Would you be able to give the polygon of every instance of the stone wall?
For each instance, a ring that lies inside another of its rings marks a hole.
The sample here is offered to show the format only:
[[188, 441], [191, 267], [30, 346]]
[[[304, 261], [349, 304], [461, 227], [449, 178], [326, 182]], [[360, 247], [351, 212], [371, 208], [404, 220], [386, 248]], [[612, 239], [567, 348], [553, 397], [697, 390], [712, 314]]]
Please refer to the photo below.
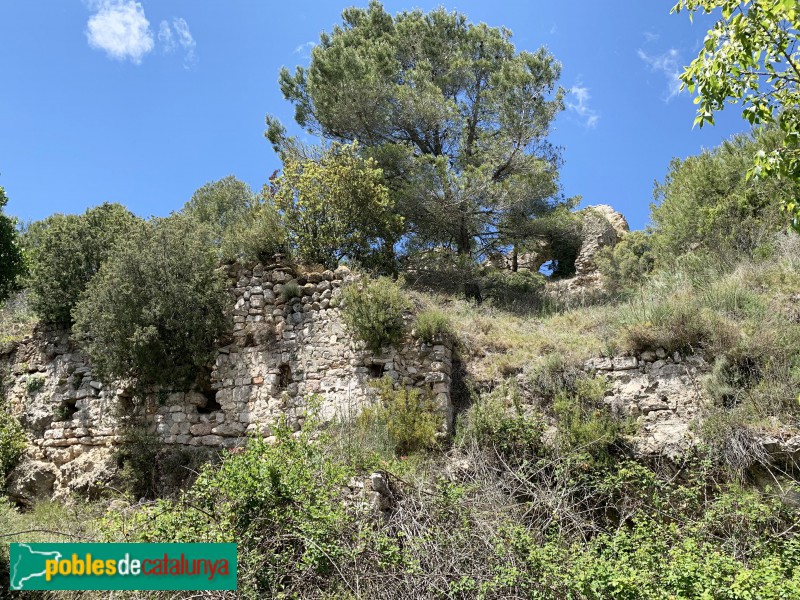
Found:
[[630, 440], [636, 453], [641, 456], [662, 456], [668, 458], [676, 458], [685, 452], [696, 441], [692, 427], [703, 415], [706, 402], [701, 393], [703, 376], [710, 372], [710, 366], [701, 356], [695, 355], [684, 357], [676, 353], [669, 357], [663, 349], [656, 352], [645, 352], [638, 356], [622, 356], [611, 358], [597, 358], [586, 361], [585, 370], [604, 377], [609, 384], [604, 402], [615, 416], [635, 419], [638, 431]]
[[[453, 351], [450, 343], [426, 344], [408, 334], [400, 345], [373, 354], [345, 330], [339, 304], [342, 286], [354, 278], [347, 268], [317, 273], [301, 273], [286, 265], [244, 267], [234, 264], [228, 268], [232, 292], [232, 332], [217, 352], [208, 383], [195, 391], [153, 394], [144, 405], [144, 416], [152, 431], [166, 444], [224, 449], [242, 444], [244, 435], [255, 431], [269, 439], [273, 423], [285, 416], [289, 426], [298, 431], [305, 419], [309, 396], [318, 394], [322, 419], [354, 415], [375, 398], [370, 381], [387, 375], [398, 386], [423, 388], [434, 394], [442, 413], [442, 431], [450, 432], [454, 420], [449, 390]], [[131, 412], [133, 404], [124, 386], [95, 380], [85, 357], [72, 346], [67, 331], [42, 329], [0, 354], [0, 367], [9, 373], [4, 382], [12, 411], [20, 417], [31, 443], [25, 459], [11, 476], [9, 489], [16, 498], [84, 493], [103, 483], [113, 471], [113, 449], [122, 439], [118, 415]]]

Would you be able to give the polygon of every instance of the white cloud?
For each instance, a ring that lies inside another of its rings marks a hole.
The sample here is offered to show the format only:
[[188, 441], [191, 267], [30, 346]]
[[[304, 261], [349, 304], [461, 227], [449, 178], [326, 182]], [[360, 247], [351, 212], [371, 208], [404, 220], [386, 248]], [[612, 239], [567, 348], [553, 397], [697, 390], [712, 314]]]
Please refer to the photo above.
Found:
[[313, 41], [309, 41], [304, 43], [297, 46], [294, 51], [295, 54], [299, 54], [303, 58], [310, 59], [310, 53], [313, 48], [318, 44]]
[[167, 21], [161, 21], [159, 29], [158, 39], [162, 46], [164, 51], [168, 53], [173, 51], [176, 45], [170, 25]]
[[193, 37], [186, 21], [182, 18], [175, 18], [173, 21], [173, 27], [177, 35], [178, 41], [181, 46], [185, 51], [184, 61], [184, 65], [187, 69], [196, 62], [195, 54], [196, 42]]
[[665, 99], [667, 102], [680, 93], [681, 82], [679, 78], [682, 71], [680, 64], [680, 53], [675, 49], [671, 49], [664, 53], [655, 55], [648, 54], [641, 49], [637, 50], [638, 55], [649, 67], [653, 71], [662, 73], [666, 77], [668, 85], [668, 94]]
[[88, 20], [86, 33], [89, 45], [93, 48], [105, 51], [108, 56], [114, 59], [123, 60], [129, 59], [135, 64], [140, 64], [143, 57], [153, 49], [154, 41], [149, 24], [141, 4], [132, 0], [101, 0], [91, 3], [91, 8], [96, 11]]
[[593, 109], [588, 105], [591, 98], [588, 86], [575, 85], [569, 90], [569, 94], [565, 102], [567, 109], [575, 112], [580, 118], [585, 119], [585, 126], [588, 128], [595, 128], [601, 116]]
[[197, 44], [192, 35], [187, 22], [182, 18], [173, 18], [172, 24], [165, 20], [160, 22], [158, 39], [163, 48], [164, 52], [171, 53], [179, 46], [184, 49], [185, 53], [184, 58], [184, 67], [188, 69], [196, 63], [195, 50]]
[[646, 43], [651, 43], [656, 41], [660, 38], [660, 34], [655, 33], [647, 31], [643, 32], [643, 33]]

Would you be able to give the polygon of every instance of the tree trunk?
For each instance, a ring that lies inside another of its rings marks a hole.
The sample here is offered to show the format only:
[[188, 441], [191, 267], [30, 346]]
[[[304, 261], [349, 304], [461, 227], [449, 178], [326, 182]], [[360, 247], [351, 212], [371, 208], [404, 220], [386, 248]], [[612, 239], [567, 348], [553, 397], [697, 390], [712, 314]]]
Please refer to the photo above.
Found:
[[463, 221], [463, 219], [459, 230], [457, 240], [456, 239], [457, 252], [459, 256], [469, 256], [471, 251], [471, 237]]

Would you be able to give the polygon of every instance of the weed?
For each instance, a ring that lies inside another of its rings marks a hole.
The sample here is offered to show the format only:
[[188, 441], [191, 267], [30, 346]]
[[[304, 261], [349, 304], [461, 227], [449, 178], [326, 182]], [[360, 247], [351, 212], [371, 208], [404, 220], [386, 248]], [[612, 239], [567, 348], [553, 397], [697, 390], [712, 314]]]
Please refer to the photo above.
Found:
[[26, 390], [29, 395], [33, 395], [39, 391], [43, 388], [46, 382], [46, 378], [42, 375], [32, 375], [27, 378], [26, 385]]
[[426, 343], [430, 344], [445, 338], [450, 338], [454, 337], [454, 331], [451, 321], [445, 313], [437, 309], [428, 309], [421, 312], [417, 315], [415, 330], [418, 337]]
[[385, 377], [374, 383], [380, 401], [376, 405], [365, 408], [358, 421], [366, 429], [385, 426], [389, 441], [398, 455], [404, 455], [421, 450], [428, 450], [437, 447], [437, 433], [443, 420], [443, 416], [430, 395], [415, 389], [394, 389], [391, 378]]
[[383, 347], [398, 343], [406, 331], [405, 314], [412, 308], [409, 299], [398, 283], [386, 277], [382, 277], [374, 280], [364, 280], [352, 283], [343, 288], [342, 296], [343, 304], [343, 317], [348, 327], [359, 338], [365, 342], [370, 350], [377, 353]]
[[283, 285], [281, 291], [281, 295], [284, 301], [287, 302], [294, 298], [298, 298], [302, 297], [303, 293], [301, 288], [297, 281], [292, 280]]

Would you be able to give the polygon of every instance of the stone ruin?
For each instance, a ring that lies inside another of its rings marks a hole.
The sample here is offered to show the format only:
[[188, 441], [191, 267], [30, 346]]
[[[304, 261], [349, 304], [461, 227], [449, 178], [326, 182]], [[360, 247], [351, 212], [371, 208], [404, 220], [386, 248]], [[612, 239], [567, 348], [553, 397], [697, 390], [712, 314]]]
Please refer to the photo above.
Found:
[[[624, 216], [608, 205], [593, 205], [585, 208], [577, 212], [581, 226], [581, 245], [575, 260], [575, 273], [572, 277], [549, 281], [547, 286], [553, 291], [562, 291], [568, 293], [587, 291], [599, 288], [602, 284], [602, 278], [596, 263], [597, 254], [602, 248], [615, 246], [629, 231], [629, 226]], [[521, 254], [518, 258], [518, 268], [538, 272], [546, 264], [554, 259], [552, 249], [545, 244], [536, 252]], [[509, 254], [490, 258], [488, 264], [497, 268], [512, 269], [512, 258]]]
[[[453, 427], [453, 409], [450, 396], [452, 345], [446, 341], [428, 345], [408, 333], [400, 345], [373, 354], [349, 334], [343, 323], [339, 302], [342, 286], [355, 278], [347, 268], [307, 274], [285, 265], [228, 266], [233, 296], [232, 329], [229, 339], [218, 348], [208, 384], [194, 391], [154, 394], [138, 409], [152, 432], [167, 446], [219, 450], [243, 445], [246, 434], [258, 434], [270, 439], [273, 425], [283, 417], [290, 428], [298, 431], [305, 420], [309, 397], [315, 394], [321, 399], [320, 415], [323, 420], [356, 415], [364, 405], [376, 401], [370, 381], [386, 376], [393, 380], [395, 387], [417, 387], [433, 395], [441, 411], [443, 434]], [[115, 470], [114, 451], [124, 439], [119, 416], [135, 409], [127, 389], [118, 383], [101, 381], [94, 377], [86, 357], [72, 344], [68, 331], [40, 328], [34, 334], [0, 351], [0, 367], [8, 373], [5, 379], [6, 397], [29, 437], [29, 450], [8, 480], [10, 496], [25, 503], [36, 498], [64, 497], [70, 494], [91, 495], [109, 481]], [[298, 296], [283, 293], [288, 284]]]

